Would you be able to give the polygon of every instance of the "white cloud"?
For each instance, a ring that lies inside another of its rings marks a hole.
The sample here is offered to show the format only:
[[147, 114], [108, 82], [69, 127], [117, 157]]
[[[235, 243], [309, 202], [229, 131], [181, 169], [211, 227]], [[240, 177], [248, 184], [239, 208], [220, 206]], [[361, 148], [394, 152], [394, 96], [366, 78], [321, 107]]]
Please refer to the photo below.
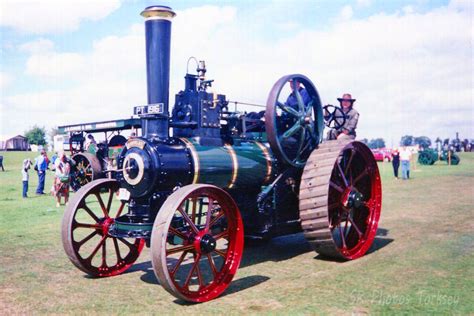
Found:
[[[271, 86], [280, 76], [290, 73], [303, 73], [313, 80], [321, 95], [323, 103], [334, 103], [343, 92], [351, 92], [357, 99], [356, 106], [361, 114], [358, 133], [360, 137], [384, 137], [390, 145], [392, 139], [396, 143], [403, 134], [453, 137], [458, 130], [462, 137], [474, 137], [473, 88], [473, 62], [471, 39], [472, 21], [469, 10], [451, 6], [439, 8], [425, 13], [397, 14], [378, 14], [365, 19], [334, 20], [334, 25], [325, 31], [300, 28], [287, 37], [281, 36], [272, 41], [253, 31], [252, 26], [242, 20], [235, 8], [227, 7], [205, 6], [179, 12], [173, 23], [170, 101], [172, 105], [175, 92], [182, 88], [187, 58], [192, 55], [207, 61], [209, 78], [215, 79], [214, 91], [225, 94], [232, 100], [264, 103]], [[132, 112], [132, 106], [146, 103], [145, 57], [143, 25], [133, 25], [126, 36], [109, 36], [96, 41], [88, 54], [77, 54], [52, 51], [35, 53], [28, 59], [27, 70], [29, 74], [43, 80], [48, 69], [51, 77], [69, 83], [71, 87], [8, 97], [4, 99], [4, 109], [12, 121], [22, 119], [23, 124], [46, 123], [53, 125], [128, 117]], [[25, 113], [18, 111], [27, 108], [32, 112], [25, 120]], [[194, 30], [200, 36], [190, 36], [189, 30]], [[246, 17], [245, 21], [252, 21], [251, 17]], [[12, 129], [15, 124], [7, 122]], [[294, 49], [303, 45], [305, 49]], [[22, 126], [19, 132], [28, 126]]]
[[43, 53], [52, 51], [54, 47], [54, 43], [51, 40], [43, 38], [39, 38], [39, 39], [29, 42], [23, 44], [19, 46], [19, 50], [23, 52], [31, 53], [32, 54]]
[[343, 19], [350, 19], [353, 15], [353, 10], [351, 6], [350, 5], [346, 5], [341, 9], [340, 16]]
[[357, 0], [357, 4], [358, 6], [367, 7], [371, 5], [372, 1], [370, 0]]
[[[6, 73], [2, 72], [0, 72], [0, 89], [4, 89], [10, 84], [12, 80], [11, 76]], [[4, 93], [0, 91], [0, 96], [4, 94]]]
[[72, 0], [65, 1], [59, 0], [44, 0], [40, 1], [18, 0], [2, 0], [0, 4], [0, 9], [2, 12], [0, 22], [1, 26], [11, 27], [21, 32], [37, 34], [55, 33], [59, 33], [76, 30], [84, 19], [94, 21], [102, 19], [120, 7], [120, 0], [94, 1]]
[[408, 5], [404, 7], [403, 6], [403, 11], [405, 14], [409, 14], [414, 13], [414, 9], [413, 6], [409, 5]]

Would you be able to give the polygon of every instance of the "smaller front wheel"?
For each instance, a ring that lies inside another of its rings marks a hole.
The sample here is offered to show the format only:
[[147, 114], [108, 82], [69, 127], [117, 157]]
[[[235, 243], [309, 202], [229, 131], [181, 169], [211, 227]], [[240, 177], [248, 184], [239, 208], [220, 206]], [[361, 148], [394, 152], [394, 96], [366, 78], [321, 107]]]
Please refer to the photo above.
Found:
[[62, 240], [65, 251], [72, 263], [79, 269], [93, 277], [106, 277], [120, 274], [127, 270], [138, 258], [146, 242], [142, 239], [118, 238], [110, 235], [109, 230], [117, 217], [119, 217], [126, 208], [128, 202], [116, 199], [116, 194], [119, 189], [119, 184], [116, 180], [106, 179], [98, 179], [87, 184], [74, 195], [66, 209], [62, 223]]
[[243, 251], [243, 226], [239, 210], [232, 198], [223, 190], [212, 185], [196, 184], [183, 187], [171, 194], [162, 206], [155, 221], [151, 239], [151, 247], [152, 263], [155, 274], [162, 286], [170, 293], [176, 297], [191, 302], [204, 302], [216, 298], [229, 286], [238, 269]]

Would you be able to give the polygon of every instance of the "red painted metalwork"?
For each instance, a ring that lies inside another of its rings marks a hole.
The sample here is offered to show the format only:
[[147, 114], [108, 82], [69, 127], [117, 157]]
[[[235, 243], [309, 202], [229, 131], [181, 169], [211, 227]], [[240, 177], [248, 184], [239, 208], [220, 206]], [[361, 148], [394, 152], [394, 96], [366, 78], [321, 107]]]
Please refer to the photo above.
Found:
[[[115, 219], [121, 215], [126, 205], [125, 201], [117, 201], [116, 193], [119, 188], [118, 182], [110, 179], [101, 179], [87, 184], [76, 193], [66, 209], [62, 225], [63, 246], [68, 256], [75, 266], [84, 272], [95, 277], [106, 277], [120, 274], [130, 268], [140, 255], [145, 243], [144, 239], [136, 239], [132, 242], [124, 238], [117, 238], [110, 236], [109, 230]], [[112, 251], [107, 249], [107, 241], [112, 243]], [[90, 252], [85, 250], [89, 245]], [[123, 248], [127, 249], [126, 253]]]
[[373, 155], [366, 147], [354, 142], [345, 147], [335, 164], [331, 177], [328, 200], [329, 210], [328, 216], [332, 235], [338, 250], [345, 259], [356, 259], [365, 254], [371, 246], [376, 234], [381, 210], [382, 191], [380, 175]]
[[[221, 294], [230, 284], [239, 266], [243, 251], [243, 226], [239, 210], [230, 196], [223, 190], [210, 185], [199, 184], [186, 186], [173, 193], [166, 201], [160, 210], [153, 230], [151, 247], [153, 267], [161, 285], [172, 294], [184, 300], [194, 302], [203, 302], [211, 300]], [[171, 223], [173, 219], [180, 218], [179, 225]]]

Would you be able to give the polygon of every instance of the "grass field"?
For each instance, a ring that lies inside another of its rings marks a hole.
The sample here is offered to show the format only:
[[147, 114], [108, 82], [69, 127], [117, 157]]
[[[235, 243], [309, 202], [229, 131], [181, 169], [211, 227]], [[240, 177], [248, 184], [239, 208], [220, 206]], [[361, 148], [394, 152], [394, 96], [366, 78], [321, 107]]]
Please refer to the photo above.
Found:
[[[104, 279], [92, 279], [87, 277], [70, 263], [63, 250], [60, 235], [60, 223], [65, 208], [56, 208], [52, 196], [34, 196], [37, 176], [31, 172], [29, 199], [21, 199], [21, 160], [26, 157], [34, 158], [32, 153], [4, 152], [6, 172], [0, 172], [0, 314], [164, 314], [292, 314], [437, 313], [474, 314], [474, 154], [461, 154], [461, 163], [457, 166], [448, 166], [442, 163], [427, 167], [418, 166], [410, 181], [397, 180], [392, 177], [390, 164], [380, 163], [383, 182], [383, 209], [377, 238], [369, 254], [358, 260], [347, 262], [336, 262], [323, 259], [310, 249], [301, 234], [277, 238], [264, 245], [245, 249], [244, 258], [236, 278], [223, 296], [209, 303], [190, 305], [178, 301], [158, 285], [151, 267], [149, 249], [143, 252], [136, 265], [123, 275]], [[46, 189], [51, 188], [52, 178], [51, 172], [47, 178]]]

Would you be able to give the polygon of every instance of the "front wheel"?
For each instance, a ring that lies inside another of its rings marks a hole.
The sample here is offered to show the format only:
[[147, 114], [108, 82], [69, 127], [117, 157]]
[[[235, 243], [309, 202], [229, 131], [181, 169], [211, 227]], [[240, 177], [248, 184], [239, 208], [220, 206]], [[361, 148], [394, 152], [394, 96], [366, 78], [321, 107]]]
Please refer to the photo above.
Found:
[[231, 197], [223, 190], [212, 185], [196, 184], [183, 187], [171, 194], [162, 206], [155, 221], [151, 239], [151, 247], [152, 263], [155, 274], [162, 286], [170, 293], [176, 297], [186, 301], [195, 302], [204, 302], [216, 298], [229, 286], [238, 269], [243, 254], [243, 226], [239, 210]]
[[83, 187], [74, 195], [65, 211], [62, 223], [62, 240], [64, 249], [70, 260], [77, 268], [94, 277], [104, 277], [117, 275], [122, 273], [130, 267], [138, 258], [145, 243], [143, 239], [116, 238], [109, 234], [109, 230], [114, 223], [115, 218], [119, 217], [126, 207], [127, 201], [117, 200], [116, 193], [119, 188], [119, 184], [116, 180], [106, 179], [101, 179], [90, 182]]

